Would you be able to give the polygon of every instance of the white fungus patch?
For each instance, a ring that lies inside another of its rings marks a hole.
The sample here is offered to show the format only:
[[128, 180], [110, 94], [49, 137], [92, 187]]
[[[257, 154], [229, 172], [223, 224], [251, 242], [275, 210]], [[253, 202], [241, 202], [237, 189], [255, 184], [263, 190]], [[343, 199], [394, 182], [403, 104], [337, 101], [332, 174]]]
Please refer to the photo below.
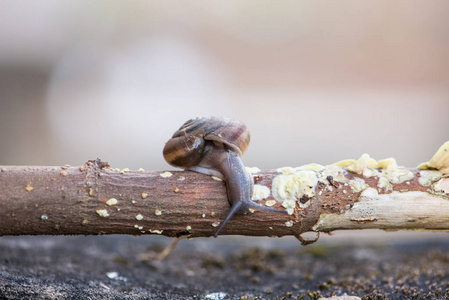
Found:
[[377, 187], [380, 189], [386, 189], [386, 191], [392, 190], [392, 185], [387, 177], [380, 177], [378, 181]]
[[362, 175], [367, 178], [373, 177], [377, 176], [377, 178], [380, 174], [380, 172], [376, 169], [371, 168], [367, 168], [363, 170]]
[[255, 184], [253, 187], [253, 191], [252, 200], [254, 201], [258, 201], [263, 200], [269, 197], [271, 192], [269, 188], [266, 186]]
[[110, 198], [110, 199], [106, 201], [106, 204], [110, 206], [116, 205], [118, 203], [117, 199], [113, 198]]
[[107, 210], [105, 209], [99, 209], [101, 210], [96, 210], [96, 212], [99, 216], [104, 217], [108, 217], [110, 216]]
[[215, 222], [211, 224], [213, 227], [218, 227], [220, 224], [220, 222]]
[[135, 219], [139, 221], [143, 219], [143, 216], [140, 214], [139, 214], [135, 216]]
[[168, 178], [172, 176], [173, 174], [171, 172], [167, 171], [160, 174], [160, 176], [164, 178]]
[[287, 209], [288, 214], [292, 215], [297, 203], [303, 208], [306, 208], [310, 204], [310, 200], [304, 204], [300, 202], [300, 199], [305, 196], [311, 199], [315, 194], [315, 188], [318, 181], [317, 174], [313, 171], [297, 170], [288, 167], [286, 168], [282, 168], [281, 175], [276, 176], [273, 181], [272, 186], [273, 195], [277, 200], [282, 201], [282, 206]]
[[188, 225], [187, 227], [186, 225], [186, 231], [190, 231], [192, 228], [192, 227]]
[[42, 214], [44, 215], [41, 215], [41, 219], [44, 220], [48, 220], [48, 216], [46, 214]]
[[354, 178], [354, 179], [349, 181], [349, 185], [353, 191], [353, 192], [357, 193], [361, 192], [370, 186], [366, 184], [364, 179], [360, 178]]
[[433, 181], [437, 181], [441, 178], [442, 174], [442, 173], [438, 171], [434, 171], [422, 170], [418, 173], [420, 173], [419, 183], [424, 186], [430, 186], [432, 182]]
[[158, 209], [155, 209], [154, 213], [156, 213], [154, 214], [158, 216], [162, 214], [162, 211]]
[[441, 179], [433, 185], [433, 187], [434, 191], [440, 193], [445, 194], [449, 194], [449, 178], [444, 178], [442, 179]]
[[334, 181], [341, 182], [345, 182], [348, 180], [345, 176], [346, 172], [343, 168], [335, 165], [328, 165], [317, 173], [318, 178], [321, 183], [329, 185], [331, 183], [327, 180], [330, 175]]
[[404, 168], [399, 168], [395, 170], [393, 170], [388, 174], [388, 170], [387, 168], [387, 173], [391, 180], [392, 183], [399, 184], [412, 179], [414, 176], [412, 172], [411, 171]]
[[292, 227], [293, 225], [293, 221], [289, 221], [285, 222], [286, 227]]
[[152, 233], [158, 234], [162, 234], [163, 230], [154, 230], [150, 229], [149, 232]]

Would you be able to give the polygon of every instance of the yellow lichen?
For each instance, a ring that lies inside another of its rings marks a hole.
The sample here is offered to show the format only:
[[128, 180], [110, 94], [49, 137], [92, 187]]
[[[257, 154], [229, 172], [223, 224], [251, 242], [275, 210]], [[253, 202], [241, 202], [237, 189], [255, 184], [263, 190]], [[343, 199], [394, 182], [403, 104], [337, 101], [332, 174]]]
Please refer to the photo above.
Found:
[[106, 209], [102, 209], [100, 210], [96, 210], [96, 212], [99, 216], [104, 217], [108, 217], [110, 216]]
[[160, 176], [164, 178], [168, 178], [172, 176], [173, 174], [170, 172], [167, 171], [160, 174]]
[[355, 161], [351, 164], [346, 167], [349, 171], [359, 174], [362, 174], [365, 169], [368, 168], [376, 168], [378, 163], [367, 154], [365, 152], [359, 159]]
[[282, 206], [287, 209], [288, 214], [292, 215], [297, 203], [304, 208], [310, 204], [310, 200], [305, 205], [298, 200], [305, 196], [311, 199], [315, 194], [315, 188], [318, 181], [317, 174], [313, 171], [296, 170], [292, 168], [291, 169], [295, 171], [291, 174], [289, 170], [287, 174], [282, 174], [275, 177], [272, 184], [272, 189], [274, 197], [282, 202]]
[[447, 141], [441, 146], [429, 162], [423, 163], [418, 166], [418, 169], [424, 169], [437, 170], [443, 173], [444, 174], [449, 174], [449, 141]]
[[118, 203], [117, 199], [113, 198], [110, 198], [110, 199], [106, 201], [106, 204], [110, 206], [116, 205]]
[[377, 162], [377, 166], [373, 167], [375, 168], [386, 169], [397, 169], [398, 167], [396, 160], [393, 158], [388, 158], [386, 159], [380, 160]]
[[351, 165], [355, 163], [355, 160], [353, 159], [347, 159], [349, 160], [345, 160], [339, 161], [333, 164], [334, 165], [342, 168], [346, 168]]
[[[389, 158], [377, 161], [369, 156], [368, 154], [364, 154], [357, 160], [348, 160], [339, 162], [333, 165], [344, 167], [348, 170], [354, 173], [363, 174], [364, 177], [369, 178], [374, 176], [379, 177], [378, 186], [379, 189], [385, 189], [388, 191], [393, 189], [392, 183], [399, 184], [412, 179], [414, 176], [412, 172], [404, 168], [399, 166], [394, 158]], [[350, 186], [355, 191], [361, 191], [359, 187]]]
[[124, 174], [125, 172], [129, 172], [129, 168], [125, 168], [119, 171], [121, 172], [119, 173]]
[[274, 200], [267, 200], [265, 203], [266, 206], [270, 207], [275, 205], [276, 203], [276, 201]]

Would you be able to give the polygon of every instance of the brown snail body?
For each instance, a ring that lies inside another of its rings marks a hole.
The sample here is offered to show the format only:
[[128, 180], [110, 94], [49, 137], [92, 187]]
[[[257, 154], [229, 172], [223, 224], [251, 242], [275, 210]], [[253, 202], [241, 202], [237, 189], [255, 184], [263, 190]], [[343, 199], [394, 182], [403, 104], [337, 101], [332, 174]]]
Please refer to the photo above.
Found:
[[192, 119], [183, 124], [180, 129], [175, 132], [173, 136], [166, 144], [163, 151], [163, 154], [166, 161], [173, 166], [205, 174], [217, 176], [221, 178], [226, 182], [228, 199], [231, 205], [231, 209], [226, 217], [214, 235], [216, 237], [225, 225], [234, 214], [248, 213], [250, 208], [281, 212], [286, 212], [283, 210], [279, 210], [259, 205], [255, 203], [251, 200], [253, 191], [253, 178], [246, 170], [241, 159], [241, 157], [248, 147], [250, 139], [250, 135], [246, 125], [238, 121], [230, 119], [217, 117], [203, 117]]

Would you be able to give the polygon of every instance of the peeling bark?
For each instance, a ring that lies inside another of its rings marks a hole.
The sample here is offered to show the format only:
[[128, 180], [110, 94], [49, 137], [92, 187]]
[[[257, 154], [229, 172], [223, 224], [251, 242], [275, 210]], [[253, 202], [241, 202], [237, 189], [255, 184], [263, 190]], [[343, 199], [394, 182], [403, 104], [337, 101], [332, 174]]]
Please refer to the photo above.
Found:
[[[205, 175], [186, 171], [164, 172], [117, 171], [108, 168], [107, 163], [96, 160], [79, 167], [48, 167], [6, 166], [0, 167], [0, 235], [133, 234], [160, 234], [171, 237], [211, 237], [230, 209], [227, 199], [225, 183]], [[365, 169], [371, 172], [356, 172], [340, 168], [340, 177], [328, 175], [322, 170], [313, 171], [318, 179], [307, 194], [293, 193], [283, 186], [282, 195], [296, 198], [294, 210], [289, 214], [257, 210], [251, 214], [234, 216], [219, 235], [281, 236], [290, 235], [298, 236], [307, 231], [326, 232], [342, 229], [354, 229], [377, 228], [382, 229], [449, 230], [449, 178], [442, 174], [423, 182], [420, 169], [400, 169], [410, 174], [409, 180], [384, 179], [379, 169]], [[277, 176], [290, 176], [275, 170], [264, 170], [253, 174], [257, 184], [270, 188], [269, 196], [257, 203], [281, 209], [284, 199], [274, 192], [273, 181]], [[297, 189], [303, 189], [306, 181], [299, 181]]]

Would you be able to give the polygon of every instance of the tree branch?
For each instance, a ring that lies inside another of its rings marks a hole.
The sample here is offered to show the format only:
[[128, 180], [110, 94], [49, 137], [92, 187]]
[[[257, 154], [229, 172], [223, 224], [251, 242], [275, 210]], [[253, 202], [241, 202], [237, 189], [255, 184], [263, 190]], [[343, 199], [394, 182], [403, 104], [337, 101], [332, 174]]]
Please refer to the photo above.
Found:
[[[0, 167], [0, 235], [127, 234], [160, 234], [172, 237], [211, 237], [230, 209], [227, 199], [225, 183], [206, 175], [186, 171], [166, 172], [123, 171], [109, 169], [106, 163], [96, 160], [79, 167], [51, 167], [7, 166]], [[443, 171], [399, 168], [393, 159], [378, 162], [365, 155], [358, 160], [344, 161], [331, 166], [309, 165], [298, 168], [286, 168], [253, 172], [255, 183], [254, 197], [258, 199], [259, 204], [287, 210], [288, 214], [257, 210], [251, 214], [234, 216], [220, 234], [232, 235], [271, 236], [299, 235], [307, 231], [326, 232], [342, 229], [364, 229], [369, 228], [390, 229], [449, 230], [449, 179]], [[433, 168], [429, 161], [425, 167]]]

